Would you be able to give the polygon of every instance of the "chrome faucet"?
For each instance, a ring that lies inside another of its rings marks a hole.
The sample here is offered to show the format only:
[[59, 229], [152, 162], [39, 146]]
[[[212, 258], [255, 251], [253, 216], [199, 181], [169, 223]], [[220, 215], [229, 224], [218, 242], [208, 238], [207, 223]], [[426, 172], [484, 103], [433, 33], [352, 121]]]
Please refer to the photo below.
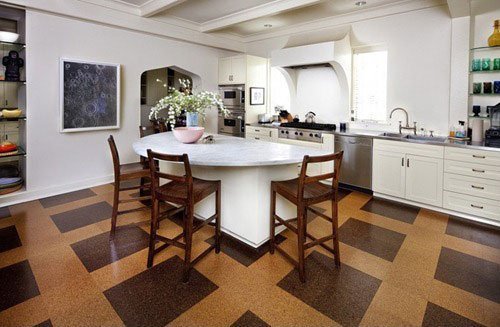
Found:
[[403, 108], [398, 108], [400, 107], [393, 109], [390, 113], [390, 117], [388, 118], [392, 118], [393, 113], [396, 111], [400, 110], [404, 112], [406, 119], [406, 125], [404, 126], [402, 126], [402, 121], [399, 121], [399, 134], [402, 134], [402, 131], [403, 129], [408, 130], [413, 130], [415, 136], [417, 134], [417, 130], [416, 123], [415, 121], [413, 127], [410, 127], [409, 124], [408, 112]]

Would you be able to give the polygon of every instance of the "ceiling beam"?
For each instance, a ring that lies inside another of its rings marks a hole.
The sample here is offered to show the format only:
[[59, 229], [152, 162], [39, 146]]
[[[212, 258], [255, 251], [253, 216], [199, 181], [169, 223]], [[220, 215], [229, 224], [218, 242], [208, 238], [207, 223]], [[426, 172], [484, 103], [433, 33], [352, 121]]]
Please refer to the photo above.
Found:
[[158, 13], [173, 7], [182, 3], [186, 1], [187, 0], [152, 0], [140, 7], [140, 15], [143, 17], [150, 17]]
[[210, 32], [234, 25], [242, 22], [273, 15], [286, 11], [306, 6], [320, 2], [322, 0], [275, 0], [275, 1], [251, 8], [203, 23], [200, 29], [203, 32]]
[[449, 10], [452, 18], [456, 18], [461, 17], [470, 16], [470, 0], [447, 0]]

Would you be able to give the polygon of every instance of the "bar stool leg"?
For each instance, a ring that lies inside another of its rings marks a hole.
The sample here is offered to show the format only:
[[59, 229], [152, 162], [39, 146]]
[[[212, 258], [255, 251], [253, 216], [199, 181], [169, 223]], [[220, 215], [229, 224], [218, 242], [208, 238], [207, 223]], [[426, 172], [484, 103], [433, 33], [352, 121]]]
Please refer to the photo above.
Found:
[[113, 207], [112, 212], [111, 223], [110, 240], [114, 239], [116, 228], [118, 211], [119, 199], [119, 193], [120, 183], [119, 179], [115, 179], [114, 187], [113, 202]]
[[304, 260], [305, 254], [304, 246], [305, 240], [304, 223], [305, 225], [304, 218], [304, 207], [300, 202], [297, 206], [297, 225], [298, 247], [298, 262], [299, 278], [301, 282], [305, 283], [305, 264]]
[[149, 247], [148, 256], [147, 266], [148, 268], [152, 267], [153, 263], [155, 246], [156, 234], [157, 223], [159, 212], [159, 201], [155, 199], [154, 198], [153, 202], [151, 214], [150, 231]]
[[332, 223], [333, 241], [334, 257], [335, 265], [340, 268], [340, 255], [339, 246], [338, 225], [338, 203], [336, 200], [332, 200]]
[[184, 283], [188, 282], [190, 273], [191, 263], [191, 250], [192, 244], [193, 222], [194, 218], [193, 217], [194, 213], [193, 212], [194, 209], [192, 204], [188, 204], [187, 209], [187, 214], [185, 217], [184, 235], [185, 245], [185, 251], [184, 268], [183, 281]]
[[276, 193], [272, 187], [271, 186], [271, 191], [270, 212], [270, 231], [269, 250], [270, 254], [274, 254], [275, 250], [275, 218], [274, 218], [276, 210]]
[[216, 216], [215, 237], [215, 252], [216, 254], [220, 253], [220, 249], [221, 229], [221, 183], [219, 182], [216, 192]]

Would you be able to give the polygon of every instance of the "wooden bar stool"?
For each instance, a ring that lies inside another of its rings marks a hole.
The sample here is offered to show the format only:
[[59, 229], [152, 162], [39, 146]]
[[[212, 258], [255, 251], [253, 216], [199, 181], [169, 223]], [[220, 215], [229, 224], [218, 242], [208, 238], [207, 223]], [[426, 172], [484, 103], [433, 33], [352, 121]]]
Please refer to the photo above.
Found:
[[[147, 184], [142, 181], [150, 180], [150, 169], [141, 162], [126, 164], [120, 164], [120, 161], [118, 151], [113, 136], [109, 135], [108, 141], [111, 151], [114, 169], [114, 188], [113, 207], [111, 225], [110, 238], [113, 239], [115, 235], [117, 219], [118, 215], [129, 213], [141, 210], [147, 209], [150, 207], [144, 207], [120, 211], [118, 210], [119, 204], [124, 203], [138, 201], [143, 201], [151, 199], [151, 196], [141, 196], [131, 199], [120, 199], [120, 192], [138, 189], [141, 191], [150, 189], [150, 183]], [[141, 179], [141, 185], [121, 188], [121, 182], [124, 181], [134, 180], [135, 179]]]
[[[153, 264], [154, 255], [164, 249], [171, 245], [184, 249], [185, 255], [183, 281], [187, 282], [189, 278], [190, 269], [201, 259], [209, 253], [214, 247], [216, 253], [220, 253], [220, 241], [221, 233], [220, 228], [221, 194], [221, 181], [209, 181], [196, 178], [192, 176], [190, 164], [187, 154], [179, 155], [172, 155], [157, 153], [148, 149], [148, 158], [150, 163], [152, 202], [153, 202], [150, 237], [147, 267], [150, 268]], [[192, 237], [194, 233], [198, 231], [203, 227], [209, 224], [213, 225], [215, 220], [215, 244], [211, 246], [193, 260], [191, 260]], [[170, 217], [183, 210], [183, 232], [171, 239], [156, 234], [159, 218]], [[215, 214], [207, 219], [200, 217], [194, 213], [194, 205], [215, 192], [216, 205]], [[157, 166], [159, 160], [163, 161], [183, 163], [185, 175], [181, 176], [160, 172]], [[159, 209], [160, 201], [178, 206], [161, 213]], [[155, 240], [159, 240], [166, 243], [155, 249]], [[169, 182], [160, 186], [159, 183], [160, 178], [169, 180]], [[194, 218], [201, 221], [195, 225]], [[184, 242], [179, 241], [182, 237]]]
[[[343, 151], [329, 155], [312, 157], [304, 156], [301, 171], [299, 177], [291, 180], [281, 181], [271, 181], [271, 188], [270, 239], [270, 253], [273, 254], [275, 249], [277, 250], [299, 270], [299, 277], [302, 282], [305, 282], [305, 251], [314, 246], [319, 245], [333, 254], [336, 266], [340, 267], [339, 245], [338, 234], [338, 188], [339, 176], [343, 152]], [[298, 235], [298, 262], [275, 243], [275, 228], [283, 225]], [[332, 223], [332, 234], [321, 238], [316, 238], [307, 232], [307, 210], [308, 210]], [[297, 206], [297, 217], [289, 220], [285, 220], [276, 214], [276, 194], [279, 194]], [[307, 176], [307, 168], [309, 163], [323, 163], [333, 161], [333, 172], [315, 176]], [[331, 201], [332, 211], [332, 217], [329, 217], [309, 206], [325, 201]], [[327, 185], [320, 182], [332, 178], [331, 185]], [[324, 243], [333, 239], [333, 248], [331, 248]], [[291, 223], [295, 221], [298, 223], [296, 227]], [[311, 239], [310, 243], [306, 243], [307, 238]]]

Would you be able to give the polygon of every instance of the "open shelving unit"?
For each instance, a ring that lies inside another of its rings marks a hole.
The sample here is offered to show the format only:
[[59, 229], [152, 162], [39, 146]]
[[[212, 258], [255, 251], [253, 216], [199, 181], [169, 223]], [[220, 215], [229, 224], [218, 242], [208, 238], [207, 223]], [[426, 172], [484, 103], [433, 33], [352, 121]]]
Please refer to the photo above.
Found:
[[[0, 79], [0, 111], [4, 109], [20, 109], [23, 113], [18, 117], [0, 117], [0, 135], [1, 141], [8, 140], [17, 145], [17, 151], [9, 154], [5, 153], [0, 155], [0, 166], [11, 165], [17, 167], [20, 173], [19, 176], [23, 178], [23, 185], [17, 190], [16, 186], [11, 189], [0, 189], [0, 199], [1, 199], [26, 190], [26, 158], [27, 154], [26, 139], [26, 126], [27, 120], [26, 91], [27, 87], [26, 78], [26, 67], [27, 63], [26, 52], [26, 44], [22, 42], [25, 40], [25, 15], [23, 10], [10, 8], [3, 11], [4, 7], [1, 7], [2, 12], [0, 19], [6, 19], [13, 20], [13, 16], [21, 17], [17, 19], [17, 32], [20, 36], [18, 42], [8, 42], [0, 41], [0, 55], [3, 59], [10, 51], [17, 51], [19, 55], [24, 61], [24, 66], [20, 71], [21, 75], [19, 81], [8, 81], [4, 79]], [[3, 68], [2, 62], [0, 68]], [[6, 16], [11, 15], [11, 17]]]

